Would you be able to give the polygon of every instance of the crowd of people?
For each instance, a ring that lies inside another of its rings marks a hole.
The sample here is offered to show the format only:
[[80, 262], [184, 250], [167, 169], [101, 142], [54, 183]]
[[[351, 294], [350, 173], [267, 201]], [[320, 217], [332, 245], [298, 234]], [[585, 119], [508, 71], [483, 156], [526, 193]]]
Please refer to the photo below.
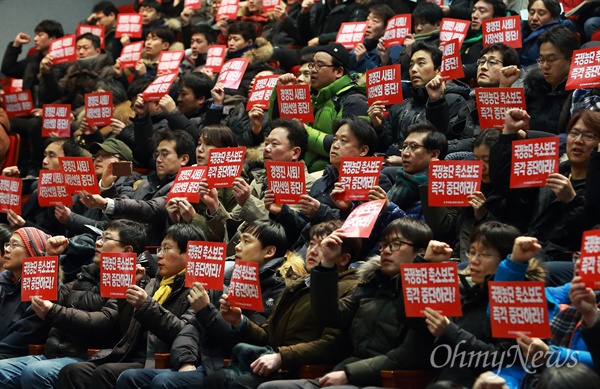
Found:
[[[447, 1], [289, 0], [264, 13], [262, 0], [240, 1], [237, 19], [218, 18], [219, 0], [203, 0], [200, 9], [186, 8], [184, 0], [140, 0], [132, 3], [142, 19], [142, 37], [114, 36], [120, 9], [108, 1], [99, 1], [82, 24], [104, 26], [104, 39], [88, 32], [76, 37], [76, 61], [53, 65], [50, 43], [67, 34], [59, 21], [41, 20], [33, 32], [19, 32], [3, 54], [1, 75], [23, 81], [22, 89], [31, 91], [34, 108], [28, 116], [11, 118], [0, 108], [0, 167], [10, 146], [6, 133], [18, 133], [22, 140], [18, 165], [3, 167], [2, 176], [23, 177], [23, 208], [0, 216], [0, 388], [36, 388], [357, 388], [382, 386], [381, 370], [420, 370], [432, 378], [428, 388], [547, 388], [600, 387], [599, 294], [581, 280], [579, 255], [583, 233], [600, 227], [600, 89], [565, 89], [575, 49], [600, 46], [600, 5], [564, 14], [582, 2], [562, 4], [555, 0], [461, 0]], [[491, 336], [489, 281], [544, 281], [552, 338], [540, 339], [522, 334], [508, 340]], [[447, 317], [428, 307], [421, 317], [408, 317], [399, 275], [404, 264], [458, 262], [462, 317]], [[362, 201], [343, 200], [344, 187], [339, 181], [342, 158], [376, 156], [385, 157], [377, 184], [369, 189], [368, 201], [385, 201], [368, 238], [347, 237], [340, 227]], [[60, 157], [92, 157], [100, 195], [81, 191], [73, 196], [73, 205], [40, 206], [37, 187], [39, 170], [60, 170]], [[199, 185], [199, 203], [168, 195], [181, 167], [210, 165], [210, 150], [246, 146], [243, 170], [230, 187], [212, 188], [204, 179]], [[481, 188], [468, 195], [468, 207], [431, 206], [428, 190], [430, 163], [442, 160], [481, 160]], [[512, 145], [515, 140], [558, 137], [561, 164], [540, 187], [514, 189], [510, 186]], [[257, 76], [277, 75], [277, 87], [301, 84], [309, 85], [314, 122], [281, 117], [275, 91], [268, 106], [245, 108]], [[201, 284], [185, 285], [188, 241], [226, 242], [227, 259], [223, 290], [205, 290]], [[58, 256], [60, 265], [58, 299], [21, 301], [21, 279], [25, 257]], [[475, 92], [475, 88], [524, 88], [526, 109], [508, 109], [502, 129], [481, 127]], [[136, 276], [122, 300], [100, 296], [102, 253], [136, 253]], [[296, 204], [279, 204], [269, 185], [265, 162], [303, 162], [306, 192]], [[229, 301], [228, 290], [235, 261], [256, 262], [264, 311], [241, 309]], [[465, 77], [448, 81], [442, 79], [441, 19], [462, 19], [471, 22], [460, 52]], [[389, 105], [366, 98], [365, 71], [400, 63], [403, 103]], [[246, 57], [250, 61], [237, 90], [225, 87], [207, 66], [207, 53], [211, 45], [226, 45], [225, 61]], [[521, 23], [522, 48], [516, 49], [501, 42], [483, 46], [483, 21], [512, 15], [529, 15]], [[159, 56], [168, 50], [186, 50], [176, 81], [160, 100], [145, 101], [143, 93], [158, 75]], [[43, 104], [70, 104], [70, 137], [42, 137]], [[86, 121], [84, 95], [93, 92], [112, 92], [113, 114], [109, 126], [94, 126]], [[388, 47], [384, 38], [387, 22], [398, 13], [412, 15], [412, 30], [402, 45]], [[350, 51], [335, 41], [342, 22], [367, 21], [364, 41]], [[123, 46], [142, 40], [144, 56], [132, 67], [121, 67]], [[523, 358], [502, 358], [490, 365], [486, 358], [471, 358], [466, 365], [449, 363], [457, 355], [508, 355], [516, 348]], [[297, 379], [302, 365], [328, 365], [328, 371], [316, 379]], [[170, 369], [157, 369], [155, 353], [170, 353]], [[117, 162], [130, 162], [134, 168], [130, 175], [115, 174]], [[40, 355], [30, 355], [30, 345], [45, 345]]]

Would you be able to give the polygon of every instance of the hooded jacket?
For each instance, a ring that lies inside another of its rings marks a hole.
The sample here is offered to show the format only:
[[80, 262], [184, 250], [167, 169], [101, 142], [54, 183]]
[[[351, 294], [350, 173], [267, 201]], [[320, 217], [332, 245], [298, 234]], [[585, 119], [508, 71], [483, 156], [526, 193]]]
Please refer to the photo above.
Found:
[[250, 60], [238, 89], [232, 89], [226, 88], [225, 90], [227, 95], [240, 95], [246, 97], [250, 89], [250, 84], [253, 78], [260, 72], [264, 70], [273, 70], [268, 64], [268, 62], [273, 55], [273, 46], [265, 38], [259, 37], [256, 40], [254, 45], [234, 52], [228, 52], [225, 61], [235, 58], [249, 58]]

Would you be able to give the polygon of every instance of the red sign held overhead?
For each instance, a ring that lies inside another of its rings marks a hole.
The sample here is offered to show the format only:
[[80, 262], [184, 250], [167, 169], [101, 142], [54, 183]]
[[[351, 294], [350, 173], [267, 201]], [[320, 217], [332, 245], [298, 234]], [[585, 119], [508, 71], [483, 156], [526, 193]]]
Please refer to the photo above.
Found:
[[524, 281], [522, 282], [488, 282], [490, 308], [489, 309], [492, 333], [493, 338], [517, 338], [519, 332], [529, 337], [550, 338], [551, 336], [545, 291], [543, 282]]
[[470, 21], [460, 20], [462, 19], [443, 18], [440, 28], [440, 45], [445, 45], [445, 43], [453, 40], [458, 38], [459, 44], [459, 49], [466, 37], [470, 23]]
[[546, 138], [538, 138], [522, 140], [517, 140], [512, 142], [512, 154], [511, 167], [510, 188], [521, 188], [545, 186], [547, 178], [549, 174], [558, 172], [559, 158], [558, 152], [559, 148], [559, 142], [558, 137], [550, 137]]
[[120, 13], [117, 17], [117, 21], [115, 35], [116, 38], [121, 38], [124, 34], [131, 38], [142, 38], [142, 15], [135, 13], [128, 13], [124, 14]]
[[206, 61], [205, 68], [215, 73], [219, 73], [223, 67], [224, 59], [226, 55], [226, 45], [213, 45], [208, 48], [207, 57]]
[[40, 206], [69, 205], [73, 205], [73, 198], [68, 194], [64, 174], [61, 170], [39, 170], [38, 191], [38, 203]]
[[456, 263], [430, 263], [428, 264], [402, 264], [400, 268], [401, 272], [401, 278], [406, 314], [407, 317], [424, 317], [424, 313], [425, 308], [430, 308], [439, 312], [443, 315], [454, 317], [462, 316], [462, 310], [459, 287], [458, 270]]
[[200, 9], [201, 7], [201, 0], [185, 0], [184, 5], [185, 8], [188, 8], [192, 10]]
[[464, 78], [464, 71], [460, 54], [460, 44], [458, 39], [453, 39], [445, 44], [443, 50], [443, 54], [442, 61], [441, 70], [440, 74], [445, 81], [456, 79]]
[[269, 76], [265, 76], [259, 77], [255, 79], [253, 87], [249, 97], [246, 109], [249, 111], [251, 110], [253, 106], [258, 106], [264, 109], [268, 109], [269, 105], [270, 97], [280, 75], [271, 75]]
[[77, 31], [76, 35], [79, 36], [86, 33], [90, 33], [100, 38], [100, 46], [103, 50], [105, 47], [105, 28], [102, 26], [97, 26], [82, 24], [78, 24], [77, 27]]
[[63, 137], [67, 138], [70, 137], [70, 126], [71, 106], [68, 104], [43, 104], [42, 129], [42, 137], [50, 137], [52, 133], [56, 133], [59, 137]]
[[173, 198], [186, 198], [191, 203], [200, 203], [200, 196], [199, 189], [200, 183], [207, 175], [207, 166], [194, 166], [192, 167], [186, 167], [180, 168], [167, 197], [167, 202]]
[[157, 77], [144, 91], [142, 94], [143, 101], [158, 101], [169, 92], [171, 86], [177, 76], [178, 75], [174, 73], [169, 74]]
[[0, 176], [0, 213], [6, 213], [10, 210], [13, 211], [20, 216], [21, 212], [22, 179], [17, 177]]
[[346, 22], [341, 24], [341, 25], [336, 38], [336, 42], [343, 45], [346, 49], [350, 50], [354, 48], [363, 42], [365, 33], [368, 26], [368, 22]]
[[511, 16], [485, 20], [482, 22], [483, 46], [485, 47], [497, 43], [503, 43], [506, 45], [517, 49], [522, 47], [522, 42], [520, 20], [520, 16], [516, 15], [517, 16]]
[[67, 186], [67, 193], [72, 194], [76, 194], [83, 190], [84, 190], [91, 194], [100, 194], [100, 190], [95, 171], [93, 162], [91, 157], [59, 157], [59, 163], [64, 174], [65, 182]]
[[225, 63], [222, 67], [217, 82], [222, 83], [224, 88], [237, 89], [241, 82], [245, 72], [250, 60], [249, 58], [236, 58], [238, 59], [233, 59]]
[[136, 253], [101, 253], [100, 272], [101, 276], [100, 293], [102, 298], [113, 298], [122, 299], [126, 298], [126, 292], [129, 286], [135, 284], [136, 280]]
[[430, 175], [428, 189], [429, 193], [428, 198], [429, 206], [461, 206], [465, 207], [469, 206], [468, 200], [468, 196], [480, 189], [482, 174], [482, 161], [431, 161], [430, 168]]
[[580, 255], [580, 269], [579, 274], [586, 285], [591, 288], [596, 289], [600, 288], [600, 230], [592, 230], [583, 232], [582, 245]]
[[305, 167], [304, 162], [283, 162], [265, 161], [269, 188], [275, 194], [275, 204], [299, 204], [301, 194], [306, 194]]
[[239, 4], [239, 0], [222, 0], [216, 15], [215, 20], [219, 21], [223, 18], [230, 20], [236, 20], [238, 11]]
[[109, 92], [103, 92], [89, 93], [84, 95], [85, 107], [86, 111], [85, 116], [88, 126], [106, 126], [111, 124], [111, 120], [113, 116], [113, 111], [112, 92], [108, 91]]
[[369, 190], [378, 184], [379, 178], [383, 163], [383, 157], [343, 157], [341, 161], [339, 176], [339, 182], [344, 188], [344, 192], [339, 196], [339, 200], [358, 201], [368, 201], [368, 196]]
[[226, 258], [226, 243], [218, 242], [188, 241], [186, 256], [187, 260], [187, 267], [185, 279], [185, 287], [193, 287], [194, 282], [199, 282], [207, 290], [223, 290], [225, 260]]
[[57, 256], [46, 256], [44, 257], [32, 257], [23, 259], [21, 281], [21, 302], [29, 302], [34, 296], [44, 300], [57, 300], [57, 292], [59, 264]]
[[368, 238], [370, 235], [376, 221], [386, 201], [385, 199], [381, 199], [364, 203], [354, 209], [344, 223], [341, 229], [343, 233], [346, 237], [351, 237]]
[[384, 36], [385, 47], [389, 47], [396, 46], [404, 44], [405, 37], [411, 33], [412, 19], [412, 14], [401, 14], [395, 16], [388, 20]]
[[379, 101], [386, 105], [398, 104], [403, 102], [400, 65], [398, 64], [367, 70], [366, 75], [366, 83], [368, 103], [370, 107], [375, 101]]
[[312, 108], [312, 103], [310, 93], [310, 87], [307, 85], [289, 85], [285, 86], [277, 86], [278, 100], [278, 105], [280, 113], [280, 117], [285, 118], [294, 118], [299, 120], [304, 123], [312, 123], [314, 120], [314, 116]]
[[240, 177], [244, 160], [246, 148], [244, 147], [237, 147], [233, 148], [214, 148], [209, 151], [209, 157], [207, 181], [210, 188], [232, 187], [235, 178]]
[[139, 41], [141, 42], [136, 42], [124, 45], [120, 57], [120, 68], [131, 68], [135, 67], [136, 63], [142, 58], [142, 53], [144, 45], [144, 41]]
[[600, 87], [600, 48], [591, 48], [576, 50], [573, 53], [570, 70], [565, 89], [572, 90], [582, 88], [593, 88]]
[[480, 125], [481, 129], [492, 128], [503, 128], [506, 114], [510, 109], [526, 109], [525, 97], [523, 88], [475, 88], [477, 105], [479, 113]]
[[14, 118], [18, 117], [29, 116], [34, 107], [30, 90], [24, 90], [17, 93], [9, 93], [4, 95], [5, 109], [9, 118]]
[[57, 39], [52, 42], [50, 46], [49, 53], [52, 58], [52, 64], [55, 65], [63, 63], [75, 61], [77, 59], [76, 46], [76, 36], [72, 34]]
[[164, 51], [160, 54], [158, 66], [157, 71], [159, 75], [167, 74], [172, 73], [178, 74], [180, 69], [179, 68], [181, 62], [185, 56], [185, 52], [182, 50], [178, 51]]
[[259, 266], [256, 262], [236, 261], [234, 267], [230, 284], [228, 290], [228, 300], [232, 306], [255, 311], [264, 311], [262, 300], [262, 296], [259, 279]]

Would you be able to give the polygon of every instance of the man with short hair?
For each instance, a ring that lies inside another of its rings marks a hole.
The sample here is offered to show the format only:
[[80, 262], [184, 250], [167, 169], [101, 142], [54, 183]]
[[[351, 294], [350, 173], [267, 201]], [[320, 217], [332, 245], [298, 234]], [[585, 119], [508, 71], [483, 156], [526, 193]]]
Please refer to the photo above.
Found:
[[95, 25], [104, 27], [104, 40], [106, 53], [111, 54], [113, 58], [117, 58], [121, 54], [119, 53], [115, 56], [112, 50], [115, 39], [115, 35], [117, 18], [119, 12], [116, 6], [111, 1], [100, 1], [94, 5], [91, 15], [85, 20], [85, 24]]
[[143, 58], [136, 63], [134, 71], [135, 78], [142, 77], [153, 77], [157, 76], [157, 73], [159, 58], [162, 52], [168, 50], [175, 40], [173, 32], [167, 28], [158, 27], [156, 28], [152, 28], [148, 33], [145, 40]]
[[192, 71], [196, 68], [205, 65], [209, 46], [216, 44], [216, 33], [212, 28], [206, 25], [198, 25], [192, 26], [190, 23], [182, 25], [182, 39], [185, 47], [191, 49], [191, 55], [185, 58], [182, 64], [184, 73], [188, 71]]

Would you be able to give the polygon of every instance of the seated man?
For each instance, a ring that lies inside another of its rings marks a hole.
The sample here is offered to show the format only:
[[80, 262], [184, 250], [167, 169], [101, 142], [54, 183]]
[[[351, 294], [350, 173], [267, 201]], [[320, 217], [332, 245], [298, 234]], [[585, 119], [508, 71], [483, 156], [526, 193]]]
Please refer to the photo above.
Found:
[[112, 50], [115, 39], [117, 17], [119, 12], [116, 6], [111, 1], [100, 1], [94, 5], [91, 15], [85, 20], [85, 24], [95, 25], [104, 27], [104, 31], [105, 52], [111, 56], [113, 52]]
[[161, 2], [154, 0], [142, 0], [144, 1], [139, 1], [134, 4], [134, 8], [142, 17], [142, 38], [131, 38], [127, 35], [123, 35], [120, 40], [116, 39], [113, 45], [112, 54], [113, 58], [118, 58], [122, 51], [123, 46], [132, 42], [146, 40], [150, 31], [155, 28], [163, 28], [167, 27], [161, 13], [162, 9]]
[[177, 224], [168, 228], [157, 252], [159, 275], [154, 279], [150, 280], [142, 269], [136, 280], [136, 284], [128, 287], [126, 302], [119, 302], [118, 316], [121, 323], [129, 323], [128, 329], [123, 328], [123, 336], [114, 348], [100, 351], [87, 362], [78, 362], [67, 365], [60, 371], [57, 386], [61, 388], [113, 388], [120, 373], [126, 370], [154, 367], [154, 352], [168, 352], [174, 339], [191, 317], [187, 296], [189, 289], [184, 286], [186, 267], [186, 253], [188, 241], [205, 240], [205, 236], [198, 227], [187, 224]]
[[[143, 225], [129, 220], [111, 221], [96, 242], [96, 252], [93, 259], [93, 263], [82, 267], [78, 279], [70, 283], [61, 285], [56, 303], [35, 297], [32, 301], [32, 307], [36, 314], [51, 328], [43, 355], [14, 358], [0, 361], [0, 380], [2, 387], [8, 389], [25, 387], [38, 388], [51, 388], [55, 386], [60, 369], [68, 364], [87, 360], [87, 348], [101, 349], [113, 347], [119, 339], [119, 333], [116, 300], [100, 297], [101, 278], [100, 269], [101, 253], [143, 252], [146, 236]], [[46, 255], [61, 255], [70, 243], [64, 236], [56, 236], [48, 239], [46, 246]]]
[[197, 68], [206, 64], [207, 54], [210, 45], [216, 44], [216, 33], [213, 29], [206, 25], [192, 25], [188, 20], [186, 25], [184, 18], [184, 14], [182, 11], [182, 40], [186, 48], [191, 50], [191, 54], [185, 58], [182, 64], [185, 72], [192, 71]]
[[30, 227], [23, 227], [16, 230], [4, 245], [3, 270], [0, 276], [0, 359], [14, 358], [28, 354], [28, 344], [40, 344], [45, 342], [50, 328], [35, 312], [30, 301], [21, 302], [21, 279], [23, 259], [27, 257], [39, 257], [44, 256], [46, 241], [51, 237], [40, 230]]

